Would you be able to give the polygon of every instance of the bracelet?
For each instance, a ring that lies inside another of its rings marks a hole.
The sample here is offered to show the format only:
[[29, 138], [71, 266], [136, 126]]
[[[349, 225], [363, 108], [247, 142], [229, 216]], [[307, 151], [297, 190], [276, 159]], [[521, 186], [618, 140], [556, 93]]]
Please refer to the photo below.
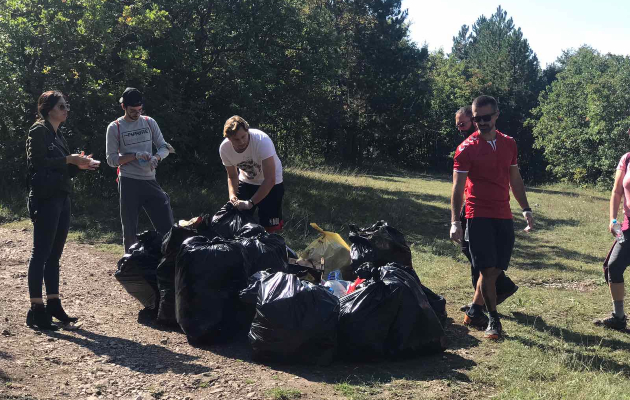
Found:
[[523, 208], [522, 211], [525, 212], [532, 212], [532, 209], [528, 207], [527, 208]]
[[249, 202], [252, 204], [252, 208], [255, 204], [252, 200], [253, 199], [249, 199], [248, 202]]
[[461, 221], [453, 221], [452, 220], [451, 225], [461, 225]]

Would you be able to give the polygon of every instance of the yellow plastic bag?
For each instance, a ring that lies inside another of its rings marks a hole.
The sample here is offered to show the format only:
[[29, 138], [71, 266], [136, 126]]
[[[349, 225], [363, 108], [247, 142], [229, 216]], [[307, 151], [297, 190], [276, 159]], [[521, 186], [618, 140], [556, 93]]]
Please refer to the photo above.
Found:
[[344, 279], [348, 279], [352, 274], [350, 267], [351, 262], [349, 245], [343, 240], [339, 234], [332, 232], [325, 231], [319, 227], [316, 223], [309, 224], [320, 233], [320, 237], [311, 243], [301, 254], [301, 258], [308, 260], [317, 267], [321, 267], [323, 258], [324, 264], [324, 269], [322, 278], [326, 279], [329, 272], [339, 269]]

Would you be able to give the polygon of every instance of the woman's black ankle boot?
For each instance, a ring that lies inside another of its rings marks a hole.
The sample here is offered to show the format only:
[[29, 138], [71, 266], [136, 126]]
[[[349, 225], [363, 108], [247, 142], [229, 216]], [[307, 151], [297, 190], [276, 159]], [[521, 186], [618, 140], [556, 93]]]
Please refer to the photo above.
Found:
[[48, 299], [47, 302], [46, 309], [49, 314], [65, 324], [72, 323], [78, 321], [78, 318], [74, 317], [69, 317], [61, 306], [61, 302], [59, 298], [52, 299]]
[[35, 327], [41, 330], [50, 330], [55, 331], [60, 328], [52, 322], [52, 316], [48, 313], [44, 304], [40, 304], [32, 303], [31, 308], [27, 313], [26, 324], [30, 327]]

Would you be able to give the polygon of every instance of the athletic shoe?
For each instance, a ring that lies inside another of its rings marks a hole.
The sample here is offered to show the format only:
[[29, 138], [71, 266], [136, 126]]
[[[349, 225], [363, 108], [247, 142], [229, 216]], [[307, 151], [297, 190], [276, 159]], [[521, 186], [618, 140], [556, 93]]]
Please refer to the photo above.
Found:
[[489, 320], [487, 327], [484, 333], [484, 338], [489, 339], [497, 340], [501, 338], [502, 334], [502, 327], [499, 319], [495, 318]]
[[[502, 303], [508, 298], [514, 294], [516, 293], [519, 288], [517, 285], [514, 285], [512, 289], [508, 292], [500, 294], [497, 295], [497, 305], [501, 304]], [[465, 312], [465, 313], [471, 308], [472, 304], [471, 302], [460, 307], [460, 311]], [[484, 306], [484, 310], [486, 310], [485, 305]]]
[[472, 316], [467, 312], [465, 315], [463, 323], [464, 323], [464, 325], [473, 327], [479, 329], [483, 329], [488, 323], [488, 318], [484, 313], [480, 313], [479, 315]]
[[516, 285], [514, 285], [512, 289], [508, 292], [500, 294], [497, 294], [497, 305], [501, 304], [502, 303], [508, 298], [514, 294], [520, 288]]
[[613, 313], [611, 316], [607, 318], [597, 319], [593, 321], [596, 326], [601, 326], [612, 329], [619, 330], [625, 330], [627, 323], [627, 318], [625, 314], [623, 318], [616, 317]]

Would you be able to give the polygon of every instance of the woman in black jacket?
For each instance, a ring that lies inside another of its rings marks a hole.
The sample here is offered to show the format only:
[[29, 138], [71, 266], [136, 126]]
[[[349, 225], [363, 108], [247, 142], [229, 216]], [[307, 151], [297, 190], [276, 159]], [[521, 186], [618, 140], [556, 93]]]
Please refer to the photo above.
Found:
[[[41, 329], [57, 330], [58, 326], [51, 321], [53, 316], [64, 324], [76, 322], [77, 318], [69, 317], [62, 308], [59, 296], [59, 262], [65, 243], [69, 228], [70, 216], [70, 194], [72, 190], [71, 178], [75, 176], [80, 169], [89, 170], [97, 169], [98, 162], [82, 154], [71, 154], [67, 143], [58, 128], [67, 118], [69, 106], [64, 95], [57, 91], [47, 91], [40, 96], [38, 102], [39, 119], [31, 126], [26, 143], [26, 150], [31, 190], [28, 199], [28, 209], [34, 226], [32, 255], [29, 262], [28, 283], [31, 308], [28, 312], [26, 321], [27, 325]], [[45, 282], [48, 305], [44, 306], [42, 295], [42, 282]]]

